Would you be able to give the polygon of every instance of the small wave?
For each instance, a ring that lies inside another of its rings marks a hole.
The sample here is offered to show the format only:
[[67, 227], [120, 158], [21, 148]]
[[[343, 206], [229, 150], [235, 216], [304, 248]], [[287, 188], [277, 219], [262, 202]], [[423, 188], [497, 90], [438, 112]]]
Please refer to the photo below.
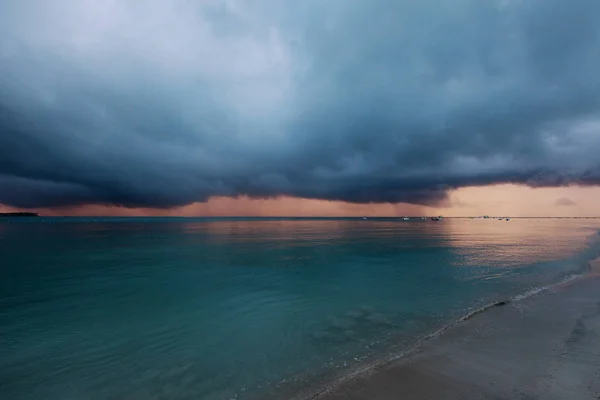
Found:
[[[326, 385], [321, 387], [318, 390], [293, 398], [299, 400], [316, 399], [330, 392], [344, 383], [361, 376], [365, 376], [376, 371], [378, 369], [398, 360], [406, 358], [413, 354], [426, 342], [440, 336], [455, 326], [491, 309], [504, 306], [512, 303], [519, 302], [542, 293], [556, 288], [579, 279], [586, 277], [591, 270], [594, 262], [600, 263], [600, 256], [596, 255], [586, 263], [587, 267], [583, 272], [569, 275], [558, 281], [547, 285], [532, 288], [522, 293], [502, 300], [498, 300], [478, 308], [460, 317], [431, 333], [424, 336], [418, 340], [411, 346], [401, 352], [359, 367], [338, 378]], [[598, 234], [594, 239], [600, 238], [600, 231]], [[600, 240], [596, 241], [595, 245], [599, 244]]]
[[549, 285], [539, 287], [535, 287], [523, 293], [517, 295], [512, 298], [512, 301], [520, 301], [536, 295], [538, 294], [557, 287], [583, 277], [587, 274], [587, 270], [586, 272], [578, 274], [573, 274], [568, 276], [564, 278], [559, 281]]
[[493, 308], [502, 306], [521, 301], [536, 295], [563, 285], [588, 275], [585, 272], [580, 274], [573, 274], [551, 284], [532, 288], [522, 293], [503, 300], [494, 301], [472, 311], [462, 316], [432, 333], [427, 335], [416, 343], [414, 347], [416, 347], [426, 341], [437, 337], [458, 324], [466, 321], [481, 313], [485, 312]]

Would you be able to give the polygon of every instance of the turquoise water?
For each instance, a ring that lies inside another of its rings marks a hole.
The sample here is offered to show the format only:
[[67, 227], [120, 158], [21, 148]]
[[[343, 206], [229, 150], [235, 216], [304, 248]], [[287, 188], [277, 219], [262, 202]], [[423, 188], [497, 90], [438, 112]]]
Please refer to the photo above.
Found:
[[341, 375], [365, 364], [401, 351], [419, 337], [480, 306], [582, 272], [587, 261], [600, 253], [597, 243], [599, 220], [539, 219], [488, 220], [448, 219], [440, 222], [387, 219], [194, 219], [161, 218], [101, 219], [61, 218], [15, 219], [0, 221], [0, 399], [251, 399], [263, 396], [275, 398]]

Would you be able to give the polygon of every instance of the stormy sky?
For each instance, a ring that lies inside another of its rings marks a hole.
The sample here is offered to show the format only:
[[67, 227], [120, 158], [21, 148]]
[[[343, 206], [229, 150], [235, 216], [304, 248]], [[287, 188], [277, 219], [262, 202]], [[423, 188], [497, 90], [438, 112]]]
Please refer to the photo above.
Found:
[[280, 195], [361, 203], [396, 202], [430, 205], [442, 202], [451, 188], [519, 182], [533, 187], [600, 184], [600, 2], [596, 0], [307, 0], [297, 2], [277, 0], [4, 0], [0, 2], [0, 204], [24, 208], [108, 204], [130, 207], [175, 207], [219, 196], [275, 197]]

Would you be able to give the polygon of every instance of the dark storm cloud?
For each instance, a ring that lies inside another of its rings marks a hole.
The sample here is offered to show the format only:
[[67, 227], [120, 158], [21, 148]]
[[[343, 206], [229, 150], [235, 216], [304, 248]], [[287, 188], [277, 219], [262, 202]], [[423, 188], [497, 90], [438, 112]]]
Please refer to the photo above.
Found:
[[600, 183], [600, 28], [598, 0], [445, 0], [403, 1], [399, 0], [275, 1], [79, 1], [6, 0], [0, 3], [0, 203], [21, 207], [106, 203], [130, 206], [170, 207], [204, 200], [213, 195], [268, 197], [283, 195], [360, 202], [404, 202], [430, 205], [443, 201], [449, 188], [515, 182], [536, 187]]

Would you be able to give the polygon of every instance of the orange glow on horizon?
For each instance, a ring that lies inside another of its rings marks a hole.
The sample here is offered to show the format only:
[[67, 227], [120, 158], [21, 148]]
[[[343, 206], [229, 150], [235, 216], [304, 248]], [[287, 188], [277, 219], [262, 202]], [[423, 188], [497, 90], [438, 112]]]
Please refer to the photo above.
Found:
[[185, 206], [168, 209], [138, 208], [130, 208], [102, 205], [86, 205], [62, 208], [27, 210], [21, 210], [0, 205], [0, 212], [27, 211], [38, 211], [41, 215], [54, 216], [297, 216], [301, 217], [320, 216], [340, 217], [345, 216], [402, 216], [439, 215], [451, 216], [494, 215], [519, 216], [600, 216], [600, 187], [571, 187], [534, 189], [516, 185], [497, 185], [493, 186], [460, 188], [450, 193], [449, 200], [445, 206], [429, 207], [407, 204], [355, 204], [338, 201], [331, 201], [285, 197], [270, 199], [262, 199], [215, 197], [204, 203], [195, 203]]

